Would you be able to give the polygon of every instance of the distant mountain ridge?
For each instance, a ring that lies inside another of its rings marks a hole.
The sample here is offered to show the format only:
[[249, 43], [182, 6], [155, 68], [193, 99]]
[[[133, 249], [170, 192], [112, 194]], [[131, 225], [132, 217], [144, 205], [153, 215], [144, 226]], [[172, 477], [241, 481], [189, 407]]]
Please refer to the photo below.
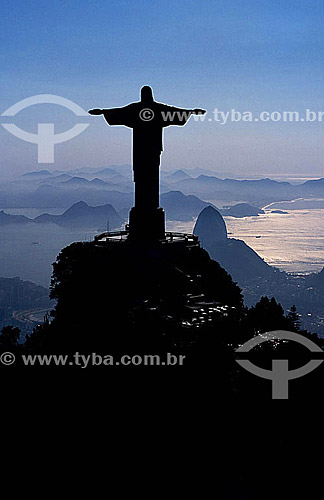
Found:
[[[45, 183], [58, 189], [53, 195], [47, 193], [48, 206], [62, 206], [66, 207], [77, 201], [75, 190], [83, 189], [82, 197], [78, 197], [92, 205], [112, 202], [100, 192], [113, 191], [132, 194], [134, 189], [132, 167], [128, 165], [113, 165], [107, 167], [75, 169], [64, 172], [43, 170], [36, 172], [28, 172], [20, 177], [26, 182], [26, 193], [19, 179], [12, 182], [10, 186], [6, 186], [5, 192], [0, 188], [0, 206], [29, 206], [38, 207], [37, 194], [34, 198], [33, 194]], [[210, 172], [200, 168], [189, 170], [184, 168], [173, 171], [161, 171], [161, 192], [180, 191], [186, 195], [194, 195], [208, 202], [219, 200], [226, 202], [245, 202], [260, 208], [270, 203], [299, 198], [324, 197], [324, 178], [309, 180], [297, 185], [284, 181], [273, 180], [268, 178], [252, 179], [219, 178]], [[118, 204], [114, 207], [118, 210], [125, 206]], [[19, 185], [19, 194], [15, 187]], [[58, 190], [64, 188], [64, 193]]]
[[27, 223], [31, 221], [29, 218], [22, 215], [12, 215], [5, 213], [2, 209], [0, 212], [0, 227], [1, 225], [12, 224], [23, 224]]
[[28, 178], [47, 177], [52, 176], [53, 174], [47, 170], [40, 170], [42, 171], [38, 171], [28, 172], [24, 174], [22, 174], [22, 177]]
[[301, 197], [315, 197], [324, 196], [324, 179], [307, 181], [299, 185], [293, 185], [285, 181], [277, 181], [266, 178], [255, 180], [222, 179], [212, 176], [200, 175], [196, 178], [181, 180], [174, 184], [185, 194], [194, 194], [205, 199], [221, 199], [230, 201], [237, 200], [243, 200], [261, 207], [271, 202], [286, 200], [292, 200]]
[[189, 221], [198, 216], [199, 212], [205, 207], [210, 204], [201, 200], [197, 197], [193, 195], [185, 195], [180, 191], [169, 191], [169, 192], [161, 194], [160, 199], [160, 204], [164, 209], [166, 213], [166, 218], [170, 220]]
[[[78, 205], [79, 202], [83, 202], [89, 209], [96, 208], [98, 216], [98, 210], [100, 206], [109, 206], [117, 212], [120, 212], [122, 220], [128, 218], [128, 213], [133, 203], [133, 195], [126, 193], [121, 193], [117, 191], [93, 190], [78, 188], [69, 197], [74, 202], [73, 205]], [[165, 210], [167, 219], [172, 220], [189, 221], [197, 217], [200, 211], [210, 203], [204, 201], [193, 195], [185, 195], [179, 191], [169, 191], [161, 194], [160, 199], [160, 204]], [[38, 206], [49, 208], [49, 200], [52, 200], [51, 206], [54, 208], [66, 206], [64, 190], [55, 186], [44, 184], [36, 190]], [[35, 219], [31, 219], [23, 216], [12, 216], [3, 211], [0, 215], [0, 224], [21, 223], [47, 221], [54, 222], [59, 221], [61, 216], [52, 216], [44, 214]], [[27, 197], [30, 201], [29, 205], [34, 208], [33, 204], [27, 194]], [[101, 181], [94, 179], [95, 183], [101, 183]], [[121, 223], [113, 225], [118, 227]]]
[[108, 224], [111, 230], [119, 228], [124, 222], [113, 206], [109, 204], [105, 205], [92, 207], [83, 201], [79, 201], [73, 205], [61, 215], [42, 214], [33, 219], [22, 215], [13, 215], [7, 214], [3, 211], [0, 211], [0, 226], [10, 224], [45, 223], [53, 223], [68, 227], [84, 227], [95, 228], [101, 230], [105, 230]]
[[98, 229], [106, 229], [108, 224], [111, 230], [118, 228], [122, 225], [123, 221], [114, 208], [109, 204], [101, 206], [90, 207], [86, 202], [80, 201], [72, 206], [61, 215], [57, 215], [43, 214], [33, 219], [33, 222], [38, 223], [54, 223], [60, 225], [78, 227], [94, 227]]
[[190, 179], [192, 178], [189, 174], [184, 171], [180, 169], [176, 171], [170, 175], [165, 175], [164, 177], [167, 182], [175, 182], [180, 181], [186, 179]]

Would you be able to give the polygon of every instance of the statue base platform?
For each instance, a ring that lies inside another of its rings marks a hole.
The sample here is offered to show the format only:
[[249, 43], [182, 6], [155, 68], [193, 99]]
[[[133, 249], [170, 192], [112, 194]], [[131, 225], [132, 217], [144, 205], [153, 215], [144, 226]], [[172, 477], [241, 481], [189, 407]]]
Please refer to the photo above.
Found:
[[158, 208], [149, 211], [134, 207], [130, 210], [128, 232], [129, 230], [128, 238], [133, 241], [136, 240], [157, 241], [165, 239], [165, 214], [163, 208]]
[[176, 247], [200, 248], [200, 244], [197, 235], [186, 233], [168, 232], [164, 232], [164, 237], [152, 241], [152, 238], [149, 228], [146, 228], [146, 232], [142, 234], [142, 239], [137, 236], [133, 240], [130, 236], [128, 225], [124, 231], [114, 231], [102, 233], [94, 237], [94, 243], [98, 246], [103, 246], [126, 243], [132, 246], [152, 248], [165, 248], [171, 244], [173, 248]]

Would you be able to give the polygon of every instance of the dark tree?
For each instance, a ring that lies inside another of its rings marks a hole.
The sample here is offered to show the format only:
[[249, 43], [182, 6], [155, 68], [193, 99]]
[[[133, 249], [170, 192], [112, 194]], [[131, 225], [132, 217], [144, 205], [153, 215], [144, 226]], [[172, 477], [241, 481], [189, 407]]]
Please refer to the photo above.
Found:
[[18, 345], [20, 334], [21, 333], [19, 328], [11, 326], [6, 326], [2, 329], [1, 333], [2, 332], [0, 336], [0, 345], [2, 350], [5, 349], [16, 348]]
[[289, 322], [285, 316], [284, 311], [281, 305], [276, 301], [274, 297], [270, 299], [267, 297], [262, 297], [258, 303], [254, 306], [250, 308], [247, 314], [247, 324], [253, 329], [255, 333], [259, 332], [263, 332], [282, 329], [289, 329]]
[[290, 324], [290, 328], [294, 331], [299, 332], [300, 330], [301, 325], [300, 316], [297, 311], [297, 309], [295, 305], [293, 305], [287, 315], [287, 319]]

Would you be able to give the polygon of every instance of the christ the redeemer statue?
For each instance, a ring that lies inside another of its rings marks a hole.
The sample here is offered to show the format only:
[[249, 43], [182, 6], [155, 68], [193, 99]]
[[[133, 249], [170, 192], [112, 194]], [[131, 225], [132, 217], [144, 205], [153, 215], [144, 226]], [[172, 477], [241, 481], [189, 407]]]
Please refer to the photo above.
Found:
[[141, 90], [141, 100], [121, 108], [105, 109], [93, 109], [88, 111], [92, 115], [103, 115], [109, 125], [122, 125], [133, 129], [133, 165], [135, 188], [135, 207], [131, 210], [129, 227], [130, 237], [136, 239], [145, 238], [145, 234], [151, 239], [163, 239], [165, 235], [164, 211], [159, 207], [159, 176], [160, 156], [163, 149], [163, 128], [172, 125], [183, 126], [192, 114], [203, 114], [207, 111], [200, 109], [182, 109], [154, 101], [152, 87], [144, 86]]

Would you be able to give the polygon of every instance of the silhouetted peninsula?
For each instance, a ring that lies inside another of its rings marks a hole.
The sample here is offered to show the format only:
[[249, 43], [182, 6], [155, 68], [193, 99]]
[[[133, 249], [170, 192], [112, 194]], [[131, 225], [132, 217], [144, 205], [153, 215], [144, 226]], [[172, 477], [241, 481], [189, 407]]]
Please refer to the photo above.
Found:
[[220, 210], [221, 214], [224, 216], [230, 216], [239, 218], [243, 217], [256, 216], [263, 214], [264, 214], [264, 211], [258, 208], [257, 208], [245, 203], [240, 203], [228, 208]]
[[202, 246], [208, 251], [209, 255], [230, 273], [234, 280], [240, 282], [258, 277], [268, 277], [273, 275], [279, 271], [269, 265], [251, 248], [243, 241], [232, 238], [227, 238], [226, 224], [221, 214], [214, 208], [209, 206], [200, 213], [194, 228], [194, 233], [198, 236]]

